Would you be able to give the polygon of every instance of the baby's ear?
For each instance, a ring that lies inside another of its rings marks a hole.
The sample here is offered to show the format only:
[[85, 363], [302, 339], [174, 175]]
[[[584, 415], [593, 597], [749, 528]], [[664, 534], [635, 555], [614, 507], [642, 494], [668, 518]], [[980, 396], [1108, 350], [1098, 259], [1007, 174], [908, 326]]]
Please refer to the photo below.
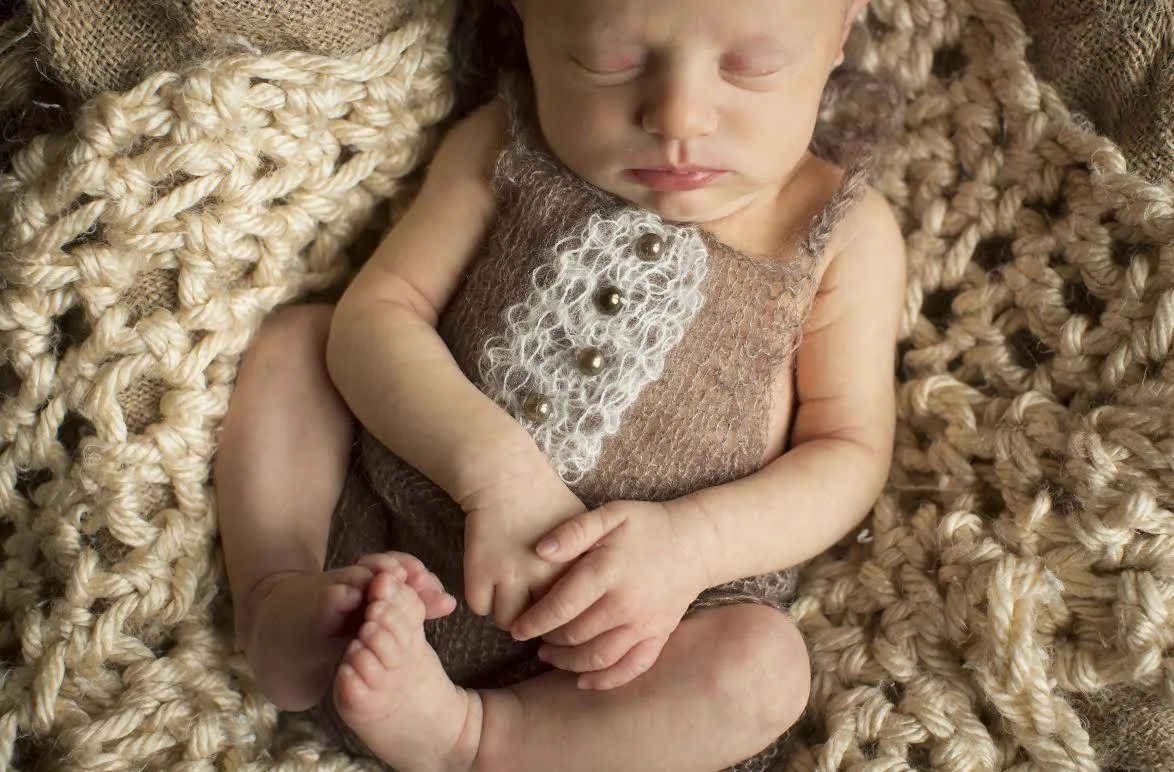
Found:
[[844, 50], [852, 31], [854, 25], [868, 4], [870, 0], [852, 0], [851, 5], [845, 19], [839, 44], [839, 48], [834, 65], [838, 67], [844, 62], [845, 56]]

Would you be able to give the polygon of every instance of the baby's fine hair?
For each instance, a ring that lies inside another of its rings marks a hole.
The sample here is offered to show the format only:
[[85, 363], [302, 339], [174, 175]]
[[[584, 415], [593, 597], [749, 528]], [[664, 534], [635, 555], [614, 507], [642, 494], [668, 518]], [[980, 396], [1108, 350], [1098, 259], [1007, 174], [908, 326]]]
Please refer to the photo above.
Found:
[[454, 106], [454, 117], [460, 117], [492, 98], [498, 91], [500, 78], [504, 74], [529, 71], [520, 20], [508, 0], [459, 0], [450, 41], [450, 52], [453, 64]]

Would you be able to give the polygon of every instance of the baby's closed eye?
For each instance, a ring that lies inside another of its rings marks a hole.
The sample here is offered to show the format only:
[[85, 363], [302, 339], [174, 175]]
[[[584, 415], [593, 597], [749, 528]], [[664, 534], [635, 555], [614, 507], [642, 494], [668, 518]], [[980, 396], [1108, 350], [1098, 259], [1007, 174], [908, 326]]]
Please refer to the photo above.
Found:
[[722, 70], [732, 75], [744, 77], [765, 77], [779, 72], [785, 65], [787, 57], [782, 52], [736, 52], [727, 54], [722, 57], [720, 64]]
[[647, 58], [647, 53], [634, 47], [610, 45], [588, 48], [571, 54], [572, 61], [588, 73], [596, 75], [612, 75], [626, 73], [642, 68]]

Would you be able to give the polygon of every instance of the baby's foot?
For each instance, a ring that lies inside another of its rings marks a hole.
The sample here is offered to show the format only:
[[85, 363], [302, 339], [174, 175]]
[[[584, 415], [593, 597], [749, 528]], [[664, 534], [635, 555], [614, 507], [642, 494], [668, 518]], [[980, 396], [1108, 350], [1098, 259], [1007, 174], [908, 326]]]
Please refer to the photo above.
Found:
[[370, 599], [358, 637], [349, 646], [334, 681], [334, 699], [339, 715], [360, 740], [380, 759], [403, 772], [434, 772], [470, 769], [480, 736], [480, 700], [476, 693], [460, 689], [452, 683], [424, 636], [425, 604], [414, 590], [389, 574], [380, 573], [369, 587]]
[[346, 638], [342, 636], [347, 623], [362, 607], [367, 586], [375, 574], [369, 569], [358, 565], [325, 572], [284, 572], [269, 577], [257, 586], [250, 601], [254, 609], [250, 628], [242, 632], [244, 649], [261, 691], [281, 710], [299, 711], [308, 709], [319, 701], [329, 686], [333, 668], [346, 644]]
[[418, 559], [404, 553], [388, 552], [365, 556], [354, 566], [318, 573], [291, 572], [274, 575], [258, 585], [253, 595], [253, 624], [245, 637], [245, 650], [261, 690], [279, 709], [291, 711], [305, 710], [316, 704], [325, 694], [345, 645], [362, 620], [362, 609], [368, 586], [374, 576], [385, 574], [406, 582], [424, 601], [428, 618], [443, 616], [455, 609], [456, 600], [444, 591], [438, 578], [427, 570]]

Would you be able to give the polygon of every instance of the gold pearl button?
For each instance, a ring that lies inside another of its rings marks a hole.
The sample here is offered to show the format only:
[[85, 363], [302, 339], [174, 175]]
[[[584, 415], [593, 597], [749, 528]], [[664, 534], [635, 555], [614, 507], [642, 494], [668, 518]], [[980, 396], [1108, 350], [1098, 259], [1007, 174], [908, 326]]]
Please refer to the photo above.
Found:
[[542, 423], [548, 420], [553, 414], [553, 405], [550, 399], [543, 395], [537, 394], [531, 394], [525, 400], [523, 404], [523, 413], [527, 419], [535, 423]]
[[659, 259], [663, 251], [665, 245], [664, 240], [661, 236], [655, 233], [650, 232], [644, 234], [637, 239], [634, 246], [637, 256], [641, 259], [647, 261], [653, 261]]
[[578, 366], [581, 373], [588, 376], [595, 376], [601, 373], [605, 366], [606, 362], [604, 354], [600, 349], [591, 347], [583, 349], [578, 356]]
[[610, 286], [606, 286], [599, 290], [595, 297], [595, 303], [597, 308], [603, 313], [609, 315], [617, 315], [624, 305], [624, 298], [622, 293], [617, 288]]

